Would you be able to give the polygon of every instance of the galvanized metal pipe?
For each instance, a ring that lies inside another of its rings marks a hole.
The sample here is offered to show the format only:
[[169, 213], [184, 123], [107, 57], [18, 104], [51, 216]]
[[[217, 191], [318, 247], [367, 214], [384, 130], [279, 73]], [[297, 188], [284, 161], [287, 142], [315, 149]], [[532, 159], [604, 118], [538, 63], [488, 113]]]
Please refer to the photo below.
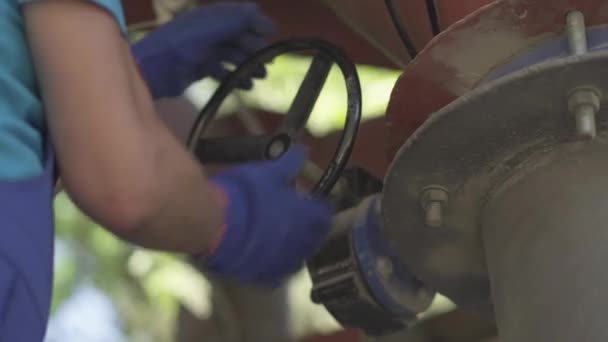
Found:
[[577, 143], [561, 150], [532, 171], [512, 177], [509, 185], [499, 189], [487, 205], [483, 219], [483, 235], [500, 339], [504, 342], [535, 342], [608, 341], [608, 326], [605, 313], [608, 306], [608, 272], [606, 268], [608, 261], [608, 179], [605, 174], [608, 169], [608, 146], [605, 141], [594, 143]]

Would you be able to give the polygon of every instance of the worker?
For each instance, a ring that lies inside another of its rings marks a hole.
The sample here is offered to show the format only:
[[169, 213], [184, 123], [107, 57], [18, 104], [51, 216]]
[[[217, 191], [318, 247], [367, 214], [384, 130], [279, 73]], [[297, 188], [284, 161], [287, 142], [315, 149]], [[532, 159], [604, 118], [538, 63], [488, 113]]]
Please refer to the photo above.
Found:
[[[180, 95], [192, 82], [207, 77], [222, 79], [228, 72], [224, 63], [237, 64], [263, 45], [274, 24], [251, 3], [224, 3], [200, 8], [183, 15], [152, 33], [132, 47], [127, 43], [125, 21], [119, 0], [2, 0], [0, 4], [0, 178], [0, 341], [42, 341], [47, 322], [52, 288], [53, 235], [52, 212], [53, 186], [57, 169], [66, 191], [83, 212], [120, 238], [143, 247], [188, 254], [209, 271], [249, 284], [276, 286], [291, 273], [298, 270], [324, 239], [330, 223], [331, 208], [326, 202], [308, 199], [290, 186], [305, 160], [305, 150], [297, 146], [279, 160], [238, 166], [207, 179], [203, 168], [162, 123], [154, 109], [153, 99]], [[255, 76], [265, 77], [262, 68]], [[241, 85], [250, 88], [251, 80]]]

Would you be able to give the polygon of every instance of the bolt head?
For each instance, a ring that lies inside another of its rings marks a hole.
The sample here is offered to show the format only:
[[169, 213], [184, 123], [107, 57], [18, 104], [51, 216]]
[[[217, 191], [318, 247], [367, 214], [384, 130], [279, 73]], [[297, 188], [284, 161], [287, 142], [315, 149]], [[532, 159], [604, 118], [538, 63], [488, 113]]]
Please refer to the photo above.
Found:
[[277, 158], [282, 155], [285, 151], [285, 147], [282, 141], [278, 140], [272, 142], [269, 148], [268, 152], [269, 156], [273, 159]]
[[443, 210], [448, 204], [448, 191], [443, 187], [436, 185], [432, 185], [424, 188], [422, 191], [420, 199], [422, 208], [424, 209], [425, 215], [425, 224], [431, 228], [441, 228], [443, 225]]
[[571, 92], [568, 99], [568, 108], [571, 113], [576, 114], [580, 107], [586, 107], [590, 106], [594, 112], [598, 112], [600, 108], [601, 93], [597, 90], [593, 88], [589, 87], [581, 87], [583, 88], [578, 88]]
[[588, 140], [593, 139], [596, 134], [596, 128], [595, 115], [600, 109], [601, 93], [593, 88], [587, 87], [582, 87], [574, 90], [570, 95], [568, 99], [568, 108], [571, 114], [575, 115], [577, 130], [577, 135], [579, 139]]
[[274, 139], [267, 148], [266, 154], [268, 158], [272, 160], [280, 157], [287, 152], [290, 146], [291, 141], [289, 136], [285, 134], [281, 134], [274, 137]]

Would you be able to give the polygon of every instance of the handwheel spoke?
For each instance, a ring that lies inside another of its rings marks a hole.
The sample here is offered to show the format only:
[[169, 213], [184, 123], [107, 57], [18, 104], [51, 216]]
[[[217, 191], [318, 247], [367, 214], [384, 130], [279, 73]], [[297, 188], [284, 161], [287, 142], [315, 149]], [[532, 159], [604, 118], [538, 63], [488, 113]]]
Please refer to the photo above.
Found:
[[278, 135], [266, 135], [238, 137], [203, 138], [198, 141], [194, 152], [195, 156], [203, 163], [242, 163], [255, 161], [270, 160], [278, 158], [288, 150], [290, 143], [290, 138], [283, 133]]
[[333, 60], [325, 54], [320, 51], [314, 58], [300, 87], [294, 100], [291, 105], [281, 130], [291, 136], [296, 135], [305, 125], [313, 109], [330, 72], [333, 64]]

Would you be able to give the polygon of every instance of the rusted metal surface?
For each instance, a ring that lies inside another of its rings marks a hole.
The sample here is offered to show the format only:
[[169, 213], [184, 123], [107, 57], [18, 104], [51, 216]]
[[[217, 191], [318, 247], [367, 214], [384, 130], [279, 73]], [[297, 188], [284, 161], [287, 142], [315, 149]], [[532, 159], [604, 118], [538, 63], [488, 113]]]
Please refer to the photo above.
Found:
[[[389, 107], [387, 119], [388, 152], [390, 159], [411, 134], [425, 121], [429, 114], [435, 112], [472, 89], [491, 71], [512, 58], [547, 40], [563, 34], [565, 26], [565, 15], [569, 10], [576, 9], [584, 13], [589, 27], [608, 23], [608, 2], [599, 0], [501, 0], [492, 2], [456, 23], [433, 40], [409, 65], [395, 87]], [[465, 2], [474, 5], [473, 1]]]
[[[539, 159], [565, 146], [583, 143], [577, 138], [576, 121], [568, 107], [568, 94], [582, 86], [592, 87], [602, 94], [608, 93], [608, 50], [596, 53], [551, 60], [481, 86], [431, 116], [400, 150], [390, 167], [385, 181], [382, 211], [384, 230], [394, 249], [419, 279], [462, 306], [491, 314], [489, 283], [483, 245], [480, 237], [481, 223], [487, 198], [516, 171], [536, 166]], [[420, 203], [420, 195], [429, 184], [441, 185], [449, 192], [449, 204], [443, 212], [443, 227], [438, 229], [425, 225], [425, 214]], [[596, 139], [604, 144], [608, 128], [608, 115], [601, 110], [596, 117], [598, 132]], [[602, 107], [607, 103], [603, 96]]]

